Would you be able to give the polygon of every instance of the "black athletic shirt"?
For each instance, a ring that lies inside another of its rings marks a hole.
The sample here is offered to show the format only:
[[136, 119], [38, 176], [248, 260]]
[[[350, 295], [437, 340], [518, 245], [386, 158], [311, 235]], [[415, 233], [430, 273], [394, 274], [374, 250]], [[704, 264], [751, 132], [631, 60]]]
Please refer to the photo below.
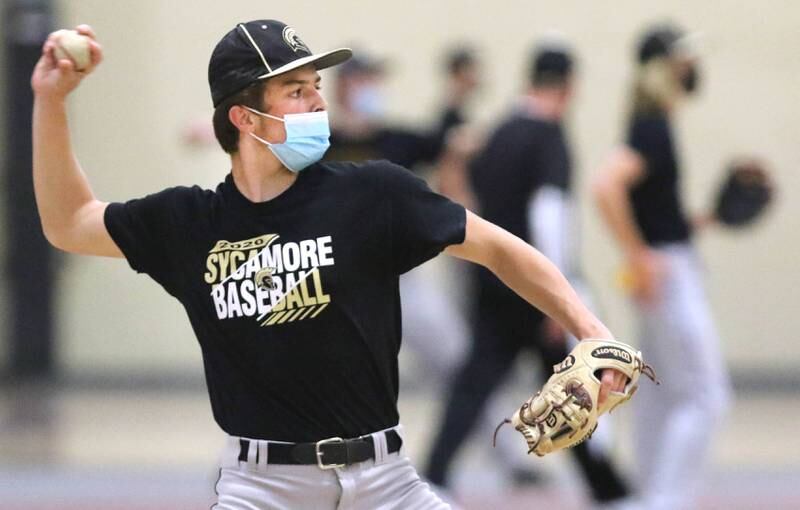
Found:
[[178, 186], [141, 199], [108, 205], [105, 215], [106, 227], [134, 270], [148, 274], [183, 304], [200, 344], [214, 417], [222, 429], [233, 436], [298, 442], [314, 441], [333, 436], [354, 437], [397, 425], [398, 357], [401, 333], [398, 275], [433, 257], [448, 245], [464, 242], [466, 210], [430, 190], [424, 182], [400, 167], [380, 160], [363, 164], [320, 162], [301, 172], [293, 185], [273, 200], [253, 204], [237, 190], [230, 175], [213, 191]]
[[[552, 185], [569, 192], [571, 177], [571, 164], [564, 134], [560, 124], [543, 120], [522, 112], [513, 114], [495, 129], [483, 150], [470, 162], [470, 175], [473, 189], [483, 217], [530, 243], [528, 219], [528, 205], [533, 193], [543, 185]], [[490, 272], [478, 267], [478, 283], [486, 290], [511, 299], [521, 299]]]
[[690, 226], [684, 214], [679, 193], [679, 183], [678, 162], [668, 119], [663, 115], [652, 114], [647, 116], [635, 116], [630, 123], [627, 144], [644, 158], [646, 164], [645, 177], [630, 190], [630, 196], [636, 221], [646, 241], [650, 246], [674, 242], [686, 242], [690, 236]]

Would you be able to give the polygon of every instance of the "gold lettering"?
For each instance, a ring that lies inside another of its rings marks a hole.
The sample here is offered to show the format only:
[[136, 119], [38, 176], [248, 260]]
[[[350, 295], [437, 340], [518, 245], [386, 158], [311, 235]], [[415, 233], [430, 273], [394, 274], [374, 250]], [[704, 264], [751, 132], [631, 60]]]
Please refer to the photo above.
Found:
[[237, 271], [239, 263], [245, 260], [245, 254], [240, 251], [230, 251], [229, 265], [230, 264], [229, 274], [233, 274]]
[[249, 239], [232, 242], [225, 240], [219, 240], [214, 247], [209, 253], [215, 253], [233, 250], [247, 250], [251, 248], [260, 248], [269, 245], [273, 241], [279, 237], [275, 234], [265, 234]]
[[275, 312], [282, 311], [286, 309], [286, 301], [285, 296], [276, 296], [277, 293], [271, 292], [272, 299], [278, 299], [273, 306], [270, 311]]
[[219, 252], [220, 279], [223, 280], [228, 277], [228, 265], [230, 256], [230, 252]]
[[[317, 304], [317, 300], [309, 295], [308, 284], [308, 277], [301, 279], [300, 286], [300, 291], [302, 299], [304, 306], [311, 306]], [[318, 268], [313, 270], [314, 273], [318, 272]]]
[[324, 293], [320, 276], [320, 270], [314, 270], [312, 276], [313, 276], [314, 284], [316, 295], [316, 303], [321, 304], [325, 304], [330, 302], [330, 296]]
[[287, 302], [287, 308], [294, 308], [303, 306], [303, 302], [299, 292], [298, 293], [297, 285], [288, 292], [285, 299]]
[[204, 275], [205, 282], [209, 284], [215, 283], [217, 278], [217, 270], [216, 263], [218, 259], [217, 255], [212, 253], [207, 259], [206, 266], [208, 270]]

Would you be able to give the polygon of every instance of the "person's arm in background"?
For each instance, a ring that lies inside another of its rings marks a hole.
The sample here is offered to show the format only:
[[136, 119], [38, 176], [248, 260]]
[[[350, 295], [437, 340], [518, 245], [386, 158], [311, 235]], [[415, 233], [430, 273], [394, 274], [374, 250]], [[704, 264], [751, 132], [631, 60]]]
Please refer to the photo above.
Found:
[[440, 193], [470, 210], [475, 211], [478, 205], [469, 182], [469, 163], [476, 155], [481, 146], [480, 136], [472, 126], [463, 125], [452, 129], [447, 137], [447, 141], [437, 164], [435, 177], [436, 187]]
[[[501, 228], [467, 211], [466, 230], [464, 243], [447, 247], [445, 253], [485, 266], [510, 288], [533, 305], [555, 320], [579, 339], [595, 338], [612, 339], [611, 333], [585, 306], [567, 281], [554, 264], [526, 242]], [[604, 401], [609, 391], [621, 391], [626, 383], [624, 374], [606, 369], [603, 373], [600, 401]]]
[[78, 32], [91, 38], [91, 65], [86, 71], [78, 72], [70, 60], [57, 60], [54, 55], [55, 42], [52, 34], [43, 46], [42, 55], [33, 72], [31, 83], [34, 93], [33, 124], [33, 175], [35, 194], [44, 234], [50, 243], [62, 250], [75, 253], [119, 257], [123, 256], [106, 229], [103, 216], [107, 204], [96, 199], [72, 149], [66, 109], [66, 98], [102, 60], [102, 49], [94, 40], [94, 35], [90, 27], [82, 25], [76, 28]]
[[649, 248], [635, 222], [632, 206], [629, 197], [629, 190], [645, 176], [646, 164], [643, 158], [635, 151], [627, 147], [620, 147], [613, 152], [595, 179], [593, 187], [594, 196], [601, 214], [621, 249], [626, 260], [627, 270], [631, 271], [632, 285], [631, 290], [636, 298], [648, 303], [657, 297], [658, 288], [663, 275], [663, 265], [656, 252]]

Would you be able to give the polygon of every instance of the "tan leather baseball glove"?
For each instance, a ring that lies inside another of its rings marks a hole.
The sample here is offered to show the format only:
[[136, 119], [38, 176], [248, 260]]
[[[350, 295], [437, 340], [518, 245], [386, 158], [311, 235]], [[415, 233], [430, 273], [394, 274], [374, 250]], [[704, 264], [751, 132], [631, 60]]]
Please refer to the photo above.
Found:
[[[632, 397], [638, 386], [639, 376], [643, 373], [657, 383], [653, 368], [644, 362], [641, 353], [625, 343], [612, 340], [587, 339], [580, 342], [562, 362], [554, 367], [554, 373], [539, 392], [526, 401], [511, 418], [505, 420], [497, 427], [495, 434], [504, 423], [511, 423], [524, 437], [528, 446], [528, 452], [541, 456], [561, 449], [570, 447], [588, 439], [596, 428], [598, 418]], [[628, 381], [623, 392], [611, 392], [601, 408], [598, 404], [600, 386], [600, 373], [607, 368], [618, 370], [627, 376]]]

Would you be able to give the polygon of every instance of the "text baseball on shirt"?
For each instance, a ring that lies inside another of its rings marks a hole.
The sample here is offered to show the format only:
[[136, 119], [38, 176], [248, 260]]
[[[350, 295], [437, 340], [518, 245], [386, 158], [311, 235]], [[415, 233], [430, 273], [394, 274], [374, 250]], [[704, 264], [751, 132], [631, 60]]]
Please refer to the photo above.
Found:
[[270, 326], [315, 318], [329, 305], [332, 298], [325, 292], [319, 268], [334, 265], [331, 235], [295, 242], [277, 243], [279, 236], [275, 234], [266, 234], [249, 239], [233, 242], [225, 240], [219, 240], [209, 252], [206, 261], [205, 282], [212, 286], [211, 297], [219, 320], [253, 316], [263, 326]]

